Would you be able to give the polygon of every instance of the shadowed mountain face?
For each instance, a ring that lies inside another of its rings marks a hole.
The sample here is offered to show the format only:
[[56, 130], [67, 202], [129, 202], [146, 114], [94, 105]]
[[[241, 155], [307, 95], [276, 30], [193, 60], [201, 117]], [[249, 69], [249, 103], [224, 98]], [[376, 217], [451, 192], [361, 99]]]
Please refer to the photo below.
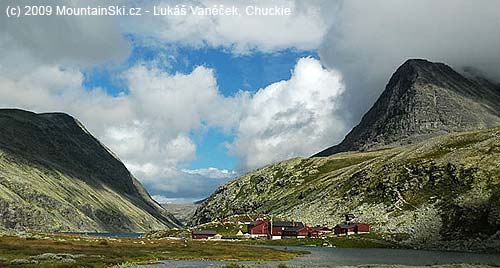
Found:
[[120, 160], [116, 157], [96, 139], [73, 117], [62, 113], [51, 113], [39, 114], [13, 109], [0, 109], [0, 212], [3, 216], [0, 220], [0, 228], [13, 229], [23, 229], [77, 231], [89, 230], [106, 231], [138, 231], [175, 226], [179, 223], [149, 196], [140, 183], [133, 177]]
[[361, 121], [345, 138], [341, 143], [316, 154], [315, 157], [332, 155], [339, 152], [352, 151], [363, 151], [390, 146], [395, 146], [418, 142], [440, 134], [488, 128], [500, 124], [500, 87], [482, 78], [469, 79], [456, 72], [447, 65], [440, 63], [433, 63], [425, 60], [413, 59], [407, 61], [394, 73], [384, 91], [374, 105], [363, 117]]

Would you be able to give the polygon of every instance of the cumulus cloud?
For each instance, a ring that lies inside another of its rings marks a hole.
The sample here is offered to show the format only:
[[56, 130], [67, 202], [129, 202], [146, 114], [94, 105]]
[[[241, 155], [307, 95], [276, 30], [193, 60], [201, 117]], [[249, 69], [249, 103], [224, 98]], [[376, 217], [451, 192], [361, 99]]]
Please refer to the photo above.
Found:
[[251, 98], [237, 129], [237, 136], [234, 142], [229, 145], [230, 149], [241, 157], [242, 169], [252, 169], [276, 161], [298, 156], [309, 156], [327, 146], [331, 140], [340, 139], [344, 133], [345, 127], [339, 116], [339, 98], [345, 89], [343, 85], [341, 75], [336, 71], [324, 69], [318, 60], [311, 58], [301, 58], [297, 63], [289, 80], [274, 83], [260, 90]]
[[235, 170], [220, 169], [213, 167], [207, 167], [209, 168], [194, 169], [188, 170], [190, 169], [183, 169], [182, 171], [188, 174], [196, 175], [200, 175], [209, 178], [221, 179], [234, 177], [237, 174]]
[[[38, 63], [44, 63], [61, 65], [68, 64], [75, 64], [79, 65], [100, 63], [104, 61], [117, 62], [124, 60], [129, 53], [129, 44], [123, 36], [117, 17], [90, 17], [80, 16], [76, 17], [56, 16], [25, 16], [19, 19], [9, 18], [3, 14], [0, 18], [0, 45], [3, 49], [0, 54], [3, 61], [18, 60], [21, 56], [24, 60], [23, 64], [34, 65]], [[3, 0], [0, 4], [0, 9], [4, 12], [7, 6], [16, 6], [33, 5], [34, 1], [22, 0]], [[36, 1], [36, 5], [66, 5], [71, 6], [76, 5], [75, 1], [67, 0], [43, 0]], [[93, 0], [85, 2], [85, 5], [97, 5], [102, 1]], [[119, 0], [114, 0], [108, 4], [124, 2]], [[11, 67], [18, 68], [17, 64]]]
[[[316, 49], [319, 45], [328, 29], [331, 17], [321, 15], [322, 10], [328, 10], [332, 6], [331, 1], [310, 1], [306, 4], [299, 0], [253, 1], [206, 0], [199, 0], [183, 3], [189, 6], [210, 7], [222, 5], [226, 7], [236, 7], [240, 12], [241, 16], [200, 16], [189, 14], [185, 16], [167, 16], [147, 18], [139, 22], [130, 20], [129, 30], [142, 35], [147, 34], [158, 38], [163, 41], [186, 44], [193, 46], [202, 46], [207, 45], [215, 47], [223, 46], [237, 53], [246, 53], [255, 49], [260, 51], [271, 52], [289, 48], [309, 50]], [[292, 9], [292, 16], [248, 16], [244, 11], [249, 4], [260, 8], [285, 7]], [[175, 6], [179, 2], [169, 1], [163, 1], [156, 6], [162, 7]]]
[[327, 35], [320, 51], [322, 63], [328, 67], [339, 70], [343, 75], [348, 89], [344, 102], [352, 115], [351, 124], [355, 124], [368, 109], [382, 91], [390, 76], [400, 64], [409, 58], [424, 58], [449, 64], [458, 70], [465, 66], [472, 66], [491, 78], [500, 79], [500, 18], [498, 14], [500, 2], [485, 0], [480, 1], [454, 0], [437, 1], [427, 0], [418, 1], [404, 0], [394, 0], [374, 1], [351, 0], [344, 1], [334, 16], [335, 20]]

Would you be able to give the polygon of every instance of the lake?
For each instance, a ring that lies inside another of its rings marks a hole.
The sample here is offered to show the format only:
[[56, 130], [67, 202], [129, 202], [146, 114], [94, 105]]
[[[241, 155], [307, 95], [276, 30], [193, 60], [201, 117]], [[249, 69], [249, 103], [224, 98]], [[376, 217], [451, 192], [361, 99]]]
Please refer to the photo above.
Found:
[[[279, 264], [283, 263], [290, 267], [301, 267], [299, 268], [312, 267], [317, 268], [347, 265], [383, 264], [423, 266], [437, 264], [460, 263], [466, 263], [487, 264], [500, 265], [500, 255], [471, 253], [434, 251], [395, 249], [379, 249], [347, 248], [298, 247], [286, 247], [291, 250], [303, 250], [311, 252], [310, 254], [295, 258], [289, 261], [286, 261], [236, 262], [242, 265], [275, 267]], [[166, 260], [159, 264], [149, 265], [147, 267], [168, 268], [197, 268], [218, 266], [235, 262], [215, 261], [170, 260]], [[284, 247], [275, 247], [273, 248], [284, 249]]]
[[141, 237], [144, 233], [130, 233], [110, 232], [63, 232], [63, 234], [68, 234], [83, 235], [101, 237], [106, 237], [125, 238], [137, 238]]

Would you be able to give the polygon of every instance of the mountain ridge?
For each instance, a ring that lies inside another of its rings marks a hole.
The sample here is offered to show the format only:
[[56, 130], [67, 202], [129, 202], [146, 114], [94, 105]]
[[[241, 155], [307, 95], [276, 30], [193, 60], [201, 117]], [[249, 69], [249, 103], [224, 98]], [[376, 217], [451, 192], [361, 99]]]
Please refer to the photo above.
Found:
[[[4, 216], [0, 222], [5, 228], [30, 229], [41, 230], [52, 227], [34, 223], [38, 216], [55, 222], [55, 230], [76, 231], [90, 230], [107, 231], [145, 231], [151, 228], [177, 227], [180, 223], [152, 199], [140, 183], [114, 154], [98, 140], [76, 119], [64, 113], [44, 113], [38, 114], [18, 109], [0, 109], [0, 212]], [[22, 222], [20, 215], [33, 219]], [[66, 210], [60, 211], [53, 204], [58, 204]], [[48, 211], [42, 204], [48, 205], [52, 211]], [[75, 222], [63, 214], [75, 217]], [[31, 188], [31, 184], [40, 186]]]
[[335, 153], [349, 151], [361, 151], [388, 146], [394, 146], [417, 142], [441, 134], [492, 127], [500, 123], [500, 87], [494, 87], [492, 83], [480, 83], [475, 80], [466, 78], [445, 64], [431, 62], [420, 59], [410, 59], [401, 65], [391, 77], [385, 89], [375, 103], [362, 118], [359, 124], [348, 133], [342, 142], [317, 153], [313, 157], [327, 156]]

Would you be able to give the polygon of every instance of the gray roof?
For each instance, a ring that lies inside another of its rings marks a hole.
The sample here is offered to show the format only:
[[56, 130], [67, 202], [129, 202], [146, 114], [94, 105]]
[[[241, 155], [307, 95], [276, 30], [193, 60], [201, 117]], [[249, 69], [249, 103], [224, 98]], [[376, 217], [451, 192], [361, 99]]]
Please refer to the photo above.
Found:
[[272, 226], [277, 227], [293, 227], [295, 226], [302, 227], [304, 226], [302, 222], [298, 222], [280, 221], [275, 221], [277, 222], [272, 222]]
[[218, 233], [214, 230], [194, 230], [193, 229], [192, 234], [197, 235], [215, 235]]
[[339, 224], [337, 225], [341, 228], [351, 228], [356, 226], [356, 224]]

